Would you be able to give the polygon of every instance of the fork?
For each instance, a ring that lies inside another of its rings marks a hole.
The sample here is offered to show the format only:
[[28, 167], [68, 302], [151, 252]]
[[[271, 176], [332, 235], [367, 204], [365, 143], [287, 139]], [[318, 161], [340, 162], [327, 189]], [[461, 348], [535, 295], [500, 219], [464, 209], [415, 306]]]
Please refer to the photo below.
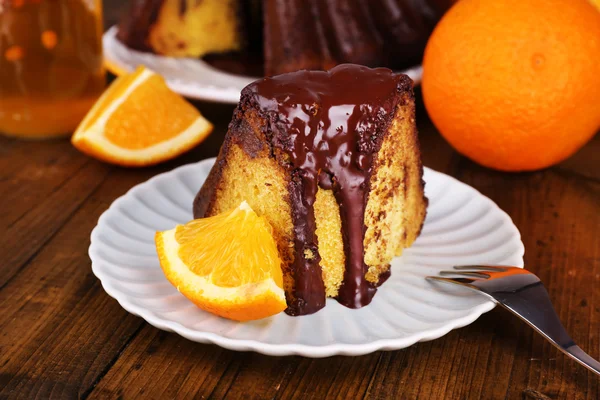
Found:
[[455, 266], [453, 270], [441, 271], [439, 276], [428, 276], [426, 279], [460, 285], [482, 294], [494, 301], [520, 318], [528, 324], [565, 354], [593, 372], [600, 375], [600, 363], [584, 352], [567, 333], [553, 307], [547, 291], [538, 277], [525, 269], [509, 266], [494, 266], [473, 265], [469, 266]]

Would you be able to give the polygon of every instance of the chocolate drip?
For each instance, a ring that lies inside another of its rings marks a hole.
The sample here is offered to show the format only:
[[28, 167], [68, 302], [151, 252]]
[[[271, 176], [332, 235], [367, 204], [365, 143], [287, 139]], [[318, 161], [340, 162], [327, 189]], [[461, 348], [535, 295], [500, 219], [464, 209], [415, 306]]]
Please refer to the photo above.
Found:
[[295, 256], [293, 271], [296, 284], [294, 296], [288, 303], [287, 314], [294, 315], [311, 314], [324, 307], [326, 299], [324, 283], [320, 271], [320, 258], [317, 246], [317, 239], [315, 233], [316, 226], [314, 212], [314, 204], [317, 187], [313, 184], [314, 178], [310, 172], [298, 169], [293, 172], [290, 193], [293, 206], [294, 240]]
[[316, 71], [302, 71], [264, 79], [251, 84], [246, 90], [252, 92], [260, 108], [268, 115], [273, 147], [284, 152], [287, 165], [293, 171], [290, 188], [294, 227], [296, 257], [293, 270], [296, 286], [287, 312], [292, 315], [310, 314], [325, 306], [325, 294], [315, 229], [314, 204], [318, 187], [332, 190], [339, 206], [346, 259], [344, 278], [337, 299], [344, 306], [356, 308], [369, 304], [378, 286], [366, 280], [367, 266], [364, 262], [364, 219], [374, 155], [377, 151], [397, 105], [399, 85], [406, 85], [407, 79], [384, 68], [372, 69], [356, 65], [346, 64], [334, 68], [328, 72]]

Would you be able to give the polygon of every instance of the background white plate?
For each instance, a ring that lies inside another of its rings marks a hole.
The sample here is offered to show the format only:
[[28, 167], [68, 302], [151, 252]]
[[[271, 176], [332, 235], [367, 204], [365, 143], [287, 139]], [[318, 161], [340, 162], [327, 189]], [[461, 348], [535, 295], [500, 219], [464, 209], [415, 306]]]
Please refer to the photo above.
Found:
[[[103, 46], [105, 62], [109, 70], [117, 75], [133, 71], [138, 65], [142, 64], [163, 76], [171, 89], [180, 94], [189, 98], [216, 102], [236, 104], [239, 100], [241, 90], [251, 82], [259, 78], [231, 74], [214, 68], [202, 60], [193, 58], [178, 58], [168, 57], [132, 50], [116, 39], [117, 27], [113, 26], [103, 35]], [[421, 66], [400, 72], [409, 75], [416, 85], [420, 82], [422, 74]]]
[[155, 252], [154, 231], [169, 229], [192, 218], [192, 202], [214, 162], [214, 158], [194, 163], [157, 176], [135, 187], [114, 202], [101, 217], [91, 236], [90, 254], [93, 272], [100, 279], [105, 290], [130, 312], [140, 316], [158, 328], [175, 332], [193, 341], [216, 344], [232, 350], [251, 350], [270, 355], [301, 355], [309, 357], [324, 357], [337, 354], [360, 355], [380, 350], [401, 349], [417, 342], [435, 339], [455, 328], [467, 325], [494, 307], [494, 303], [471, 291], [424, 280], [426, 276], [455, 265], [480, 263], [522, 266], [524, 249], [519, 232], [508, 216], [489, 199], [470, 187], [448, 176], [425, 168], [426, 193], [430, 200], [427, 217], [422, 233], [413, 246], [392, 262], [392, 276], [380, 289], [370, 305], [358, 310], [348, 309], [329, 298], [325, 308], [313, 315], [292, 318], [284, 313], [263, 320], [241, 323], [223, 319], [198, 309], [172, 286], [163, 275]]

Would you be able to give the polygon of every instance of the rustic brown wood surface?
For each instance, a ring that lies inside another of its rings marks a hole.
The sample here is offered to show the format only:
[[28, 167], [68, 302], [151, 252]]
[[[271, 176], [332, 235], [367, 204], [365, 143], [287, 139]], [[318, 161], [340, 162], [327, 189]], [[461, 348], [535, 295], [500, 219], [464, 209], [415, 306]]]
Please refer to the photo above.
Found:
[[[109, 166], [78, 153], [67, 141], [29, 142], [0, 137], [0, 398], [126, 398], [239, 398], [322, 399], [326, 398], [413, 399], [600, 399], [600, 379], [567, 358], [516, 318], [497, 308], [470, 325], [434, 341], [421, 343], [400, 351], [376, 353], [360, 357], [334, 357], [326, 359], [310, 359], [299, 357], [271, 357], [253, 353], [239, 353], [189, 341], [173, 333], [160, 331], [122, 309], [117, 302], [106, 294], [92, 272], [87, 252], [90, 233], [101, 213], [117, 198], [134, 185], [177, 166], [216, 155], [232, 113], [233, 106], [197, 103], [203, 114], [217, 125], [209, 139], [186, 155], [158, 167], [134, 170]], [[508, 174], [485, 169], [456, 154], [443, 140], [421, 108], [418, 117], [424, 164], [449, 174], [481, 191], [509, 214], [521, 232], [526, 251], [525, 265], [545, 282], [558, 314], [577, 343], [594, 357], [600, 359], [600, 134], [569, 160], [555, 167], [534, 173]], [[122, 6], [118, 0], [104, 2], [107, 22], [113, 22]]]

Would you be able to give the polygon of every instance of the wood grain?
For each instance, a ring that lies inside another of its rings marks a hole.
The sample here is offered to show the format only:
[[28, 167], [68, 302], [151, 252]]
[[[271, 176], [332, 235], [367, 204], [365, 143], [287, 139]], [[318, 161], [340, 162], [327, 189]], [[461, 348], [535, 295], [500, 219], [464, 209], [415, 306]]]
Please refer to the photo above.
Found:
[[[421, 343], [399, 351], [376, 353], [360, 357], [333, 357], [325, 359], [308, 359], [300, 357], [271, 357], [253, 353], [232, 352], [212, 345], [193, 343], [173, 333], [160, 331], [122, 309], [117, 302], [106, 294], [91, 271], [87, 250], [90, 232], [102, 212], [119, 196], [136, 184], [177, 166], [216, 155], [232, 114], [233, 106], [194, 103], [215, 126], [215, 131], [206, 142], [176, 160], [157, 167], [131, 170], [108, 166], [77, 153], [67, 141], [25, 142], [0, 137], [0, 352], [0, 398], [45, 399], [53, 398], [150, 399], [190, 398], [245, 399], [600, 399], [600, 380], [565, 357], [524, 324], [502, 310], [492, 310], [473, 323], [434, 341]], [[571, 158], [553, 168], [533, 173], [509, 174], [484, 169], [454, 152], [427, 118], [422, 106], [417, 110], [424, 164], [452, 175], [482, 192], [509, 214], [521, 232], [526, 251], [526, 266], [542, 278], [560, 317], [577, 343], [592, 356], [600, 359], [600, 135]], [[105, 1], [107, 24], [113, 23], [123, 2]]]
[[[0, 292], [0, 364], [2, 372], [0, 376], [0, 396], [17, 394], [24, 398], [77, 397], [93, 386], [98, 376], [110, 365], [111, 361], [127, 343], [130, 337], [142, 324], [141, 320], [128, 314], [103, 292], [98, 281], [91, 272], [87, 249], [89, 245], [89, 234], [100, 215], [115, 197], [121, 195], [134, 184], [148, 177], [148, 172], [128, 172], [120, 171], [111, 175], [85, 201], [64, 226], [22, 270]], [[26, 243], [20, 243], [21, 247], [26, 248]]]
[[[231, 113], [231, 107], [208, 108], [207, 117], [213, 110], [220, 122], [210, 141], [179, 159], [158, 167], [142, 170], [114, 169], [71, 152], [67, 143], [50, 144], [47, 150], [32, 148], [30, 161], [24, 159], [23, 143], [7, 140], [9, 151], [0, 152], [1, 159], [20, 164], [3, 170], [1, 191], [8, 196], [26, 184], [31, 193], [2, 200], [6, 211], [2, 216], [3, 230], [2, 252], [9, 255], [0, 276], [10, 278], [0, 292], [0, 397], [31, 398], [89, 397], [96, 398], [177, 398], [200, 397], [223, 398], [408, 398], [570, 398], [595, 399], [599, 393], [598, 380], [559, 353], [525, 325], [500, 310], [494, 310], [471, 325], [432, 342], [421, 343], [401, 351], [381, 352], [361, 357], [337, 357], [313, 360], [296, 357], [275, 358], [252, 353], [236, 353], [210, 345], [195, 344], [172, 333], [161, 332], [126, 312], [103, 292], [99, 283], [90, 272], [87, 251], [90, 231], [101, 212], [125, 190], [157, 173], [194, 160], [215, 155]], [[587, 165], [585, 161], [529, 174], [505, 174], [484, 169], [455, 154], [427, 120], [421, 116], [420, 127], [424, 164], [452, 174], [487, 195], [507, 211], [521, 231], [526, 249], [526, 265], [545, 281], [558, 312], [576, 341], [593, 356], [600, 352], [599, 234], [600, 218], [600, 182], [572, 165]], [[47, 183], [24, 170], [43, 169], [47, 162], [58, 166]], [[37, 242], [37, 250], [32, 250], [26, 240]]]
[[[52, 171], [53, 167], [49, 165], [43, 166], [35, 165], [17, 170], [14, 177], [7, 186], [15, 185], [14, 189], [9, 187], [5, 192], [2, 203], [3, 214], [2, 219], [7, 221], [0, 232], [0, 242], [6, 251], [4, 258], [6, 266], [0, 270], [0, 289], [4, 286], [25, 263], [31, 259], [83, 203], [87, 197], [104, 179], [109, 170], [107, 166], [87, 160], [76, 162], [63, 168], [55, 167], [58, 172]], [[44, 172], [45, 168], [49, 169], [48, 173]], [[67, 173], [72, 176], [64, 178]], [[58, 176], [51, 176], [54, 172]]]

